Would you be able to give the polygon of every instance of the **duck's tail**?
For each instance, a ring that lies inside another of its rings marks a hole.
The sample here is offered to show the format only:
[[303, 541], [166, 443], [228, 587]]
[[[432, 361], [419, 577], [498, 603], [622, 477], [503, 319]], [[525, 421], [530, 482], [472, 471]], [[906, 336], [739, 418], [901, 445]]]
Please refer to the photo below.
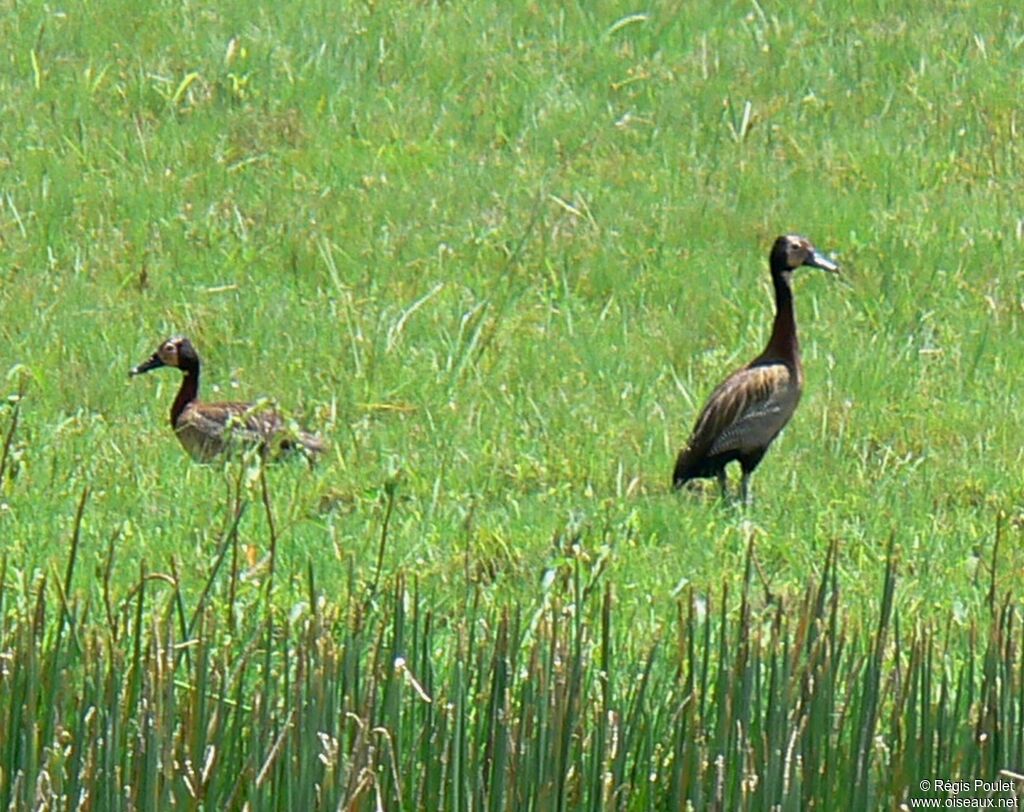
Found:
[[326, 451], [328, 446], [325, 440], [318, 436], [301, 430], [293, 429], [283, 436], [279, 436], [274, 443], [276, 450], [275, 455], [290, 455], [296, 452], [300, 452], [312, 461]]
[[324, 439], [316, 435], [306, 432], [299, 432], [298, 439], [299, 445], [309, 454], [315, 456], [322, 454], [327, 450], [327, 444]]

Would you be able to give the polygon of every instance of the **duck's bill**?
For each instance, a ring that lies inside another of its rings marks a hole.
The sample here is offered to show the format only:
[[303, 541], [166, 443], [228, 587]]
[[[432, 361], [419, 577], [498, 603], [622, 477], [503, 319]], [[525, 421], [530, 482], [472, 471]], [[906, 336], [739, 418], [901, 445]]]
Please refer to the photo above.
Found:
[[815, 251], [806, 264], [836, 274], [839, 270], [839, 265], [827, 257]]
[[144, 362], [136, 366], [130, 370], [130, 376], [135, 376], [166, 365], [165, 363], [155, 354]]

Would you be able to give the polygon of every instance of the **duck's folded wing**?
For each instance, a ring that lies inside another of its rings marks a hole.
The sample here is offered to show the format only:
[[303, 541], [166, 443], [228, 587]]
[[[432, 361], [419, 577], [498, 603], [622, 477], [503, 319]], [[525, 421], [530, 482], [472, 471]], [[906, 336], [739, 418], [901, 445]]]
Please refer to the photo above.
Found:
[[697, 420], [688, 445], [690, 451], [701, 456], [712, 456], [751, 447], [770, 440], [786, 422], [799, 395], [791, 385], [791, 371], [783, 364], [765, 364], [742, 369], [727, 378], [712, 394]]
[[196, 458], [210, 459], [231, 446], [258, 446], [273, 454], [300, 448], [313, 455], [323, 452], [327, 445], [321, 438], [292, 426], [265, 402], [253, 403], [222, 402], [199, 404], [184, 411], [176, 425], [176, 430], [181, 441]]
[[199, 407], [188, 410], [182, 417], [184, 422], [204, 434], [224, 438], [228, 437], [256, 442], [264, 441], [283, 428], [283, 422], [279, 415], [271, 409], [260, 404], [254, 404], [231, 402], [203, 403]]

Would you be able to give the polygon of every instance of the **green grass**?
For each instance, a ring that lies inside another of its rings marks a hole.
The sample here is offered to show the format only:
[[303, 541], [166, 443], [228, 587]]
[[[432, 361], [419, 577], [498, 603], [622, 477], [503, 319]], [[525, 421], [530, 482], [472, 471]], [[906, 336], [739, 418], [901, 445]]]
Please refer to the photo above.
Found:
[[[909, 12], [901, 2], [846, 3], [582, 4], [281, 3], [8, 5], [0, 27], [0, 395], [0, 436], [11, 439], [0, 476], [5, 612], [31, 613], [41, 579], [60, 583], [80, 499], [88, 487], [67, 599], [92, 604], [133, 595], [141, 571], [165, 575], [189, 601], [199, 600], [237, 512], [237, 561], [212, 578], [211, 606], [241, 615], [267, 596], [281, 613], [307, 610], [309, 573], [332, 606], [414, 575], [423, 610], [454, 624], [470, 598], [486, 613], [534, 612], [566, 560], [583, 561], [616, 598], [615, 620], [636, 658], [674, 622], [682, 595], [739, 594], [747, 547], [754, 542], [759, 590], [797, 601], [832, 547], [849, 628], [873, 629], [889, 541], [900, 564], [894, 603], [903, 620], [967, 634], [989, 614], [988, 592], [1011, 593], [1024, 571], [1022, 495], [1024, 224], [1019, 104], [1024, 16], [999, 4], [935, 3]], [[807, 382], [799, 412], [753, 478], [754, 508], [744, 513], [667, 487], [673, 458], [715, 381], [760, 350], [771, 318], [766, 253], [776, 233], [802, 231], [844, 265], [839, 281], [809, 271], [795, 280]], [[126, 373], [168, 333], [191, 336], [203, 358], [206, 398], [272, 397], [333, 444], [321, 466], [285, 465], [266, 472], [273, 532], [255, 471], [192, 465], [166, 425], [178, 375], [168, 370], [130, 381]]]
[[[474, 594], [455, 615], [435, 615], [416, 580], [340, 604], [323, 600], [310, 569], [307, 608], [284, 618], [243, 597], [229, 600], [227, 616], [215, 610], [205, 589], [196, 603], [166, 580], [144, 572], [129, 596], [101, 608], [50, 600], [39, 583], [32, 612], [7, 614], [1, 631], [9, 661], [0, 698], [1, 800], [11, 806], [132, 808], [301, 809], [704, 809], [888, 808], [918, 799], [991, 799], [1006, 809], [1023, 752], [1024, 674], [1010, 603], [989, 592], [986, 621], [965, 633], [912, 620], [908, 629], [894, 606], [898, 568], [889, 548], [875, 630], [865, 633], [846, 625], [832, 544], [817, 583], [809, 581], [801, 599], [764, 604], [752, 579], [755, 561], [748, 553], [736, 612], [727, 588], [709, 601], [687, 590], [672, 626], [639, 646], [620, 616], [615, 590], [575, 555], [554, 572], [536, 610], [481, 608]], [[235, 584], [238, 538], [228, 534], [206, 586], [213, 586], [221, 562], [231, 555], [230, 580]], [[975, 787], [971, 775], [1001, 782], [996, 790]], [[73, 541], [63, 583], [73, 577], [77, 543]], [[963, 782], [966, 788], [951, 793], [929, 781]]]

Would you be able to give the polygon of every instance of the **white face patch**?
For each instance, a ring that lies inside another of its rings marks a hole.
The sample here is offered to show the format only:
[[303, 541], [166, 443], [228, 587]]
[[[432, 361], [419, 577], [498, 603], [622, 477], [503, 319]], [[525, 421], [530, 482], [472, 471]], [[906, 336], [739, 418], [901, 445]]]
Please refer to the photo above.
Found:
[[796, 269], [805, 263], [812, 250], [809, 242], [803, 238], [795, 235], [791, 235], [786, 237], [787, 243], [787, 264], [790, 269]]
[[178, 366], [178, 344], [173, 341], [167, 341], [157, 350], [157, 355], [162, 362], [169, 366]]

